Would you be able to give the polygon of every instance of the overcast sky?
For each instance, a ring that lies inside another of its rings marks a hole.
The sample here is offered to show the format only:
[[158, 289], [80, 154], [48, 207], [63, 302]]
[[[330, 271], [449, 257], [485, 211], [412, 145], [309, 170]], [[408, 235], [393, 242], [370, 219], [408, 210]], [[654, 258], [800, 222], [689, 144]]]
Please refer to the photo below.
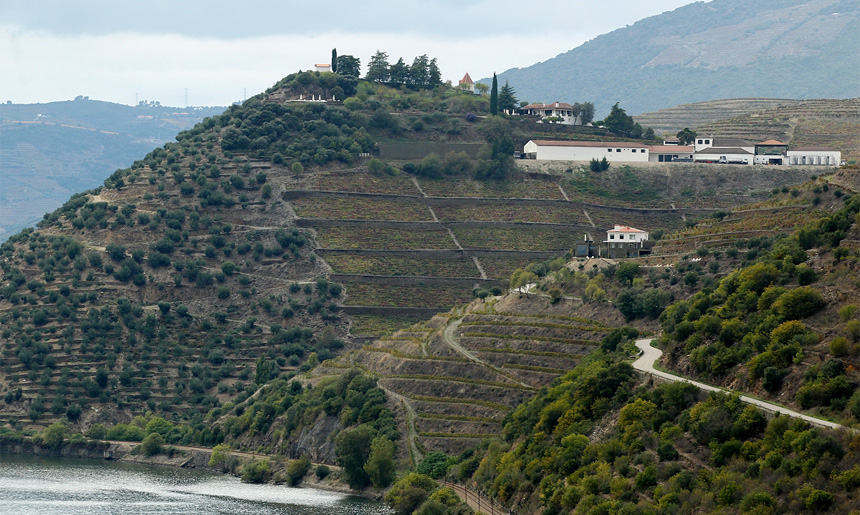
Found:
[[297, 2], [290, 0], [178, 0], [0, 0], [0, 102], [31, 103], [73, 99], [77, 95], [126, 104], [141, 100], [157, 100], [165, 105], [184, 106], [186, 91], [189, 105], [225, 105], [262, 91], [287, 74], [330, 61], [331, 49], [360, 58], [363, 67], [377, 49], [387, 52], [392, 62], [401, 56], [409, 63], [420, 53], [437, 58], [445, 80], [458, 81], [467, 70], [474, 80], [515, 67], [526, 67], [565, 52], [597, 36], [689, 3], [689, 0], [536, 0], [526, 3], [509, 0], [412, 0]]

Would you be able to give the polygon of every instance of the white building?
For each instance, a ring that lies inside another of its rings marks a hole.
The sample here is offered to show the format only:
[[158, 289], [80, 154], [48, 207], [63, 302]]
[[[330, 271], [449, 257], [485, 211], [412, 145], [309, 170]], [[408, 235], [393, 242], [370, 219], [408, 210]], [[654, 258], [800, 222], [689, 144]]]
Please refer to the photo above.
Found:
[[720, 148], [712, 147], [696, 152], [693, 158], [695, 162], [700, 163], [748, 164], [753, 164], [755, 154], [743, 148], [737, 147]]
[[331, 64], [315, 64], [314, 69], [314, 71], [319, 72], [330, 72], [332, 71], [331, 66]]
[[578, 122], [577, 114], [570, 104], [562, 102], [555, 102], [550, 104], [537, 103], [527, 105], [517, 110], [517, 114], [526, 115], [539, 116], [542, 122], [548, 118], [557, 118], [551, 122], [567, 125], [576, 125]]
[[755, 145], [748, 141], [740, 139], [730, 138], [716, 138], [708, 136], [700, 136], [695, 139], [694, 146], [697, 153], [709, 148], [724, 149], [742, 149], [751, 154], [755, 154]]
[[635, 257], [640, 255], [644, 243], [649, 237], [648, 232], [627, 226], [615, 225], [613, 230], [608, 230], [606, 239], [603, 243], [607, 246], [607, 255], [611, 258]]
[[668, 145], [652, 145], [648, 147], [649, 162], [672, 162], [680, 159], [688, 161], [692, 161], [694, 156], [695, 150], [693, 146], [684, 146], [676, 144]]
[[603, 243], [620, 242], [642, 242], [648, 239], [649, 235], [647, 231], [640, 230], [629, 226], [615, 225], [613, 229], [607, 231], [607, 240]]
[[834, 166], [840, 166], [841, 162], [841, 152], [837, 150], [821, 147], [800, 147], [787, 151], [787, 160], [789, 165], [811, 165]]
[[648, 146], [641, 143], [629, 142], [602, 142], [580, 141], [532, 140], [524, 145], [524, 152], [528, 158], [540, 160], [587, 161], [594, 159], [601, 160], [605, 157], [609, 162], [649, 162]]

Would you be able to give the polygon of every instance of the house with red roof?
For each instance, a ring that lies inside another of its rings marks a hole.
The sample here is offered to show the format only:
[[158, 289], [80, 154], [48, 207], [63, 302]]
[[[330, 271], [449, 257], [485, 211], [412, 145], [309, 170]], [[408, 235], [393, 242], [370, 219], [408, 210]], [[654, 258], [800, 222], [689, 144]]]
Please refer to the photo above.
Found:
[[645, 243], [649, 238], [649, 233], [645, 231], [628, 226], [615, 225], [613, 229], [607, 231], [607, 236], [603, 243], [607, 246], [606, 256], [613, 259], [628, 257], [637, 257], [645, 251]]
[[527, 105], [516, 110], [516, 114], [525, 115], [537, 116], [541, 118], [538, 123], [555, 123], [567, 125], [572, 125], [581, 124], [581, 120], [578, 119], [578, 114], [570, 104], [562, 102], [555, 102], [549, 104], [539, 103], [535, 103]]
[[315, 64], [314, 69], [314, 71], [319, 72], [330, 72], [332, 71], [331, 66], [332, 65], [327, 63], [324, 63], [320, 64]]
[[525, 158], [541, 160], [590, 161], [594, 159], [601, 160], [605, 157], [610, 162], [649, 162], [648, 145], [636, 142], [607, 142], [585, 141], [549, 140], [532, 140], [524, 145]]

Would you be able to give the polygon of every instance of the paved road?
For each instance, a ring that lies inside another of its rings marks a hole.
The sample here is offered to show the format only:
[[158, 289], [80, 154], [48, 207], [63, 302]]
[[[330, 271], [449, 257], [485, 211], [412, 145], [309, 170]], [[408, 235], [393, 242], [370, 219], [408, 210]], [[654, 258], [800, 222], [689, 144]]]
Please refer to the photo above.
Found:
[[[658, 361], [662, 355], [662, 350], [651, 346], [652, 339], [640, 339], [635, 342], [637, 348], [641, 350], [643, 354], [631, 365], [637, 370], [674, 382], [686, 382], [694, 385], [703, 390], [727, 393], [736, 393], [731, 391], [658, 370], [653, 367], [654, 363]], [[793, 418], [801, 419], [815, 425], [836, 429], [846, 427], [836, 423], [819, 419], [773, 404], [757, 399], [741, 395], [740, 400], [768, 411], [787, 415]]]

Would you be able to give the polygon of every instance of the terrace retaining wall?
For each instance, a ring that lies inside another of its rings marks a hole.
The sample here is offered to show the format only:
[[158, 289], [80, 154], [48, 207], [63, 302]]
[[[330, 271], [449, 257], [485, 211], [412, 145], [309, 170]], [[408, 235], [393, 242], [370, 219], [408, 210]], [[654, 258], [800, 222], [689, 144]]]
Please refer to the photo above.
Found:
[[351, 316], [360, 315], [371, 315], [391, 317], [411, 318], [420, 319], [429, 319], [438, 314], [449, 311], [444, 308], [395, 307], [381, 307], [359, 306], [348, 306], [343, 306], [342, 311], [346, 314]]

